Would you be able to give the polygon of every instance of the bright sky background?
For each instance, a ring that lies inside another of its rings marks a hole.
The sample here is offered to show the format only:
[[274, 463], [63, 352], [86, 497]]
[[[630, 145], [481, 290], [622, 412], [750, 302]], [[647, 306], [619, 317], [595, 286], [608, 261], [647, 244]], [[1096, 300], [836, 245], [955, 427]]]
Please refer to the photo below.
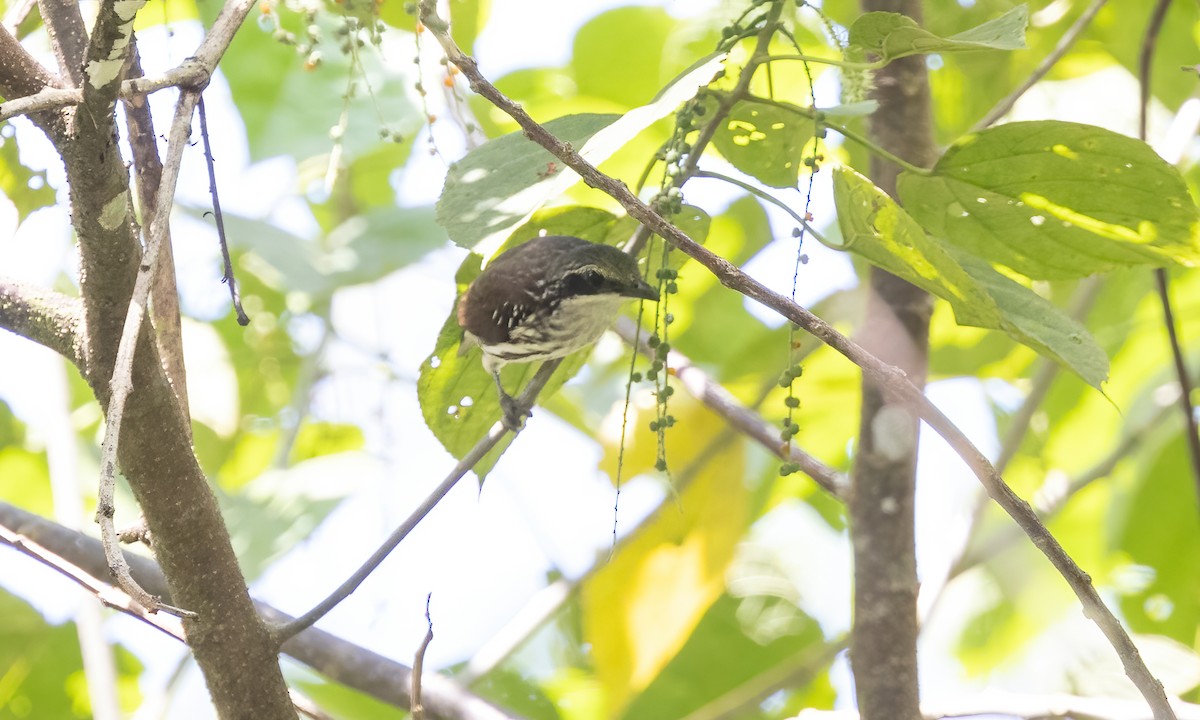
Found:
[[[358, 592], [321, 622], [320, 627], [408, 664], [425, 631], [424, 604], [431, 591], [437, 634], [426, 662], [437, 667], [467, 659], [531, 601], [552, 569], [576, 578], [607, 552], [611, 542], [613, 491], [596, 467], [600, 457], [595, 445], [544, 411], [538, 411], [480, 492], [468, 476]], [[374, 286], [347, 289], [336, 296], [333, 322], [354, 346], [385, 351], [401, 380], [394, 381], [376, 359], [346, 344], [334, 343], [326, 360], [336, 379], [318, 384], [312, 410], [320, 418], [362, 424], [370, 443], [354, 479], [357, 490], [314, 535], [273, 567], [253, 588], [254, 595], [292, 613], [302, 612], [333, 589], [442, 478], [453, 463], [421, 421], [413, 380], [453, 302], [452, 276], [464, 252], [450, 247]], [[586, 20], [607, 8], [634, 3], [617, 0], [497, 0], [476, 51], [485, 73], [494, 78], [519, 67], [562, 64], [568, 57], [575, 32]], [[296, 231], [312, 231], [290, 194], [296, 168], [281, 158], [249, 167], [239, 121], [231, 109], [227, 85], [219, 75], [206, 95], [218, 156], [222, 204], [228, 212], [270, 217]], [[948, 448], [925, 433], [921, 458], [919, 563], [924, 577], [937, 581], [962, 530], [976, 484]], [[49, 440], [68, 423], [61, 397], [65, 367], [52, 353], [0, 332], [0, 353], [8, 371], [0, 375], [0, 396], [29, 424], [31, 437]], [[74, 258], [65, 204], [38, 212], [16, 233], [13, 209], [0, 205], [0, 264], [5, 275], [41, 284], [52, 284]], [[792, 546], [812, 549], [797, 572], [797, 586], [822, 589], [806, 595], [806, 608], [832, 633], [849, 628], [849, 552], [844, 538], [831, 533], [794, 537]], [[173, 232], [185, 308], [202, 318], [221, 316], [227, 307], [210, 230], [178, 217]], [[86, 599], [71, 583], [14, 553], [0, 553], [0, 581], [58, 623], [73, 616]], [[181, 646], [137, 622], [115, 614], [105, 622], [105, 633], [134, 649], [150, 669], [143, 685], [152, 696], [184, 654]], [[980, 383], [967, 379], [932, 384], [930, 394], [990, 455], [995, 453], [995, 432]], [[189, 380], [197, 413], [229, 417], [231, 392], [218, 355], [196, 361], [206, 347], [204, 327], [189, 327]], [[809, 241], [798, 300], [805, 304], [856, 281], [844, 256]], [[192, 51], [201, 36], [197, 24], [179, 23], [169, 46], [160, 31], [139, 34], [144, 64], [149, 74], [171, 67]], [[403, 203], [422, 204], [436, 199], [445, 170], [439, 159], [423, 156], [399, 182]], [[781, 241], [750, 263], [748, 271], [778, 291], [790, 290], [794, 247]], [[629, 529], [663, 497], [657, 481], [643, 479], [624, 486], [621, 497], [621, 528]], [[180, 203], [199, 206], [209, 202], [206, 176], [198, 151], [188, 154], [179, 191]], [[45, 139], [19, 122], [24, 158], [50, 168], [51, 182], [62, 188], [62, 173]], [[173, 700], [170, 718], [210, 718], [198, 674], [192, 670], [186, 691]], [[715, 213], [735, 196], [717, 183], [689, 183], [688, 200]], [[924, 679], [933, 688], [964, 690], [959, 668], [923, 666]], [[828, 185], [820, 182], [813, 211], [820, 224], [833, 220]], [[778, 538], [819, 524], [775, 521], [759, 529]], [[153, 100], [156, 124], [167, 128], [174, 99], [164, 93]], [[94, 493], [95, 468], [81, 466], [72, 472], [82, 495]], [[664, 2], [673, 13], [700, 13], [719, 2]], [[790, 239], [791, 222], [770, 208], [777, 237]], [[542, 18], [537, 42], [512, 40], [529, 36], [528, 17]], [[598, 346], [601, 353], [626, 352], [610, 337]], [[1027, 110], [1047, 117], [1047, 105], [1030, 98]], [[836, 87], [821, 87], [822, 102], [836, 103]], [[837, 674], [840, 689], [849, 688], [843, 663]], [[398, 312], [402, 307], [422, 307], [422, 313]], [[326, 483], [348, 482], [346, 477], [324, 477]], [[1050, 97], [1070, 98], [1061, 87]]]

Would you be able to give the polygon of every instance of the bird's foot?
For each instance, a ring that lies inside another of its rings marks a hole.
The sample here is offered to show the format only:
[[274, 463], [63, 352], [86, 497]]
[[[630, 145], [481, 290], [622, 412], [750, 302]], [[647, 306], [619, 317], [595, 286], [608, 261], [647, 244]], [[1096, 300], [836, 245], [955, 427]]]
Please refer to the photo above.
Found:
[[516, 433], [523, 429], [526, 419], [531, 416], [531, 408], [524, 406], [516, 399], [506, 394], [502, 394], [499, 398], [502, 412], [502, 422], [505, 428], [514, 433]]

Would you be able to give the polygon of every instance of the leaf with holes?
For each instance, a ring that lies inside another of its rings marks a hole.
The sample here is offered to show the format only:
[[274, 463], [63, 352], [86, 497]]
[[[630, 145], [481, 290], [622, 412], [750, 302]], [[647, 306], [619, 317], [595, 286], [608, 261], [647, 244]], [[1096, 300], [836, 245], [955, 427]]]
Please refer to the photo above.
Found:
[[1174, 261], [1191, 266], [1200, 262], [1200, 215], [1179, 172], [1143, 142], [1093, 126], [1055, 121], [1012, 123], [969, 135], [947, 150], [928, 176], [905, 172], [899, 179], [899, 194], [906, 208], [928, 231], [984, 259], [1007, 266], [1032, 278], [1075, 278], [1107, 270], [1138, 265], [1162, 266]]
[[760, 102], [740, 101], [732, 109], [728, 117], [718, 129], [713, 139], [715, 147], [737, 169], [772, 187], [784, 188], [796, 186], [805, 146], [814, 135], [815, 126], [813, 121], [779, 106]]
[[938, 239], [929, 236], [906, 211], [866, 178], [846, 167], [834, 170], [834, 196], [845, 249], [951, 303], [959, 324], [1002, 330], [1015, 339], [1073, 371], [1097, 389], [1107, 376], [1108, 359], [1085, 328], [1033, 291], [993, 270], [988, 263], [942, 244]]
[[882, 62], [912, 55], [987, 50], [1014, 50], [1025, 48], [1024, 30], [1028, 24], [1028, 6], [1021, 5], [992, 20], [960, 33], [946, 37], [941, 37], [918, 26], [912, 18], [898, 13], [872, 12], [861, 15], [850, 28], [848, 41], [851, 46], [879, 56]]

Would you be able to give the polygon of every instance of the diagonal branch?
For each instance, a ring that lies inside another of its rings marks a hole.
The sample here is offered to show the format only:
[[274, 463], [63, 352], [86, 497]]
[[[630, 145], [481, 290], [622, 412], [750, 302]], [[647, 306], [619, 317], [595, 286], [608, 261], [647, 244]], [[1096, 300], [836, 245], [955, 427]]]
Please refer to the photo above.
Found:
[[[809, 475], [815, 482], [836, 498], [844, 500], [849, 490], [847, 478], [793, 444], [789, 454], [789, 444], [780, 440], [778, 429], [767, 422], [757, 413], [743, 405], [727, 390], [678, 351], [671, 350], [669, 354], [669, 366], [684, 388], [707, 407], [719, 415], [733, 428], [755, 440], [774, 455], [782, 459], [798, 463], [802, 472]], [[622, 316], [614, 329], [627, 343], [635, 343], [639, 353], [654, 358], [654, 349], [649, 346], [647, 338], [636, 333], [633, 321]]]
[[71, 86], [78, 87], [82, 85], [83, 61], [88, 45], [88, 37], [78, 2], [74, 0], [38, 0], [39, 10], [61, 72]]
[[[26, 96], [45, 90], [53, 89], [58, 86], [58, 80], [29, 54], [12, 33], [0, 26], [0, 94], [7, 98]], [[12, 102], [8, 101], [3, 104], [1, 113], [5, 113]], [[0, 119], [6, 118], [7, 114], [0, 114]]]
[[905, 377], [904, 372], [879, 360], [806, 309], [748, 276], [737, 267], [700, 245], [635, 196], [625, 184], [606, 175], [582, 158], [571, 146], [555, 137], [485, 78], [473, 58], [465, 55], [448, 33], [448, 24], [437, 15], [434, 0], [421, 0], [420, 19], [442, 46], [449, 61], [459, 68], [474, 91], [518, 122], [526, 135], [580, 175], [584, 182], [616, 199], [631, 217], [644, 224], [711, 271], [722, 284], [781, 314], [852, 361], [892, 399], [910, 407], [954, 449], [984, 486], [991, 497], [1012, 517], [1061, 574], [1078, 597], [1088, 617], [1095, 622], [1119, 654], [1128, 675], [1153, 710], [1156, 720], [1175, 720], [1162, 686], [1146, 667], [1130, 637], [1099, 596], [1090, 579], [1037, 518], [1030, 505], [1014, 493], [979, 449]]
[[82, 304], [80, 300], [37, 286], [0, 278], [0, 327], [40, 344], [58, 353], [79, 367], [83, 366]]
[[[283, 643], [300, 632], [310, 627], [356, 590], [365, 580], [470, 470], [510, 432], [501, 422], [497, 422], [486, 436], [479, 441], [456, 465], [442, 482], [393, 532], [359, 568], [331, 594], [303, 615], [273, 629], [272, 636], [276, 643]], [[543, 364], [517, 400], [522, 407], [531, 407], [539, 394], [560, 364], [560, 360], [551, 360]]]

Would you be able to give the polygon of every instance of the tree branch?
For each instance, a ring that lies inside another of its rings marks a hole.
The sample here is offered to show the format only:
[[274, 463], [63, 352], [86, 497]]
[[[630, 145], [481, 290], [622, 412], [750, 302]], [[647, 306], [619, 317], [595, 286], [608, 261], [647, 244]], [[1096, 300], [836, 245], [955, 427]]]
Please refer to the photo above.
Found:
[[[276, 643], [282, 643], [311, 626], [354, 592], [400, 543], [475, 465], [510, 432], [502, 422], [497, 422], [486, 436], [479, 441], [456, 465], [438, 487], [410, 514], [360, 567], [332, 593], [302, 616], [284, 625], [273, 628], [272, 637]], [[560, 359], [544, 362], [517, 400], [523, 407], [531, 407], [539, 394], [560, 364]]]
[[83, 61], [88, 44], [88, 38], [78, 3], [71, 0], [38, 0], [40, 13], [61, 72], [71, 86], [80, 87], [83, 81]]
[[[190, 417], [181, 330], [181, 319], [171, 237], [169, 227], [160, 247], [161, 258], [158, 263], [150, 293], [150, 311], [160, 358], [165, 372], [185, 416]], [[158, 151], [157, 138], [146, 95], [132, 95], [123, 101], [143, 226], [151, 225], [156, 214], [156, 194], [161, 186], [163, 167]], [[135, 40], [131, 45], [129, 74], [135, 78], [142, 77], [142, 68], [137, 45]]]
[[[177, 621], [166, 616], [145, 614], [123, 593], [100, 579], [108, 573], [103, 550], [98, 540], [0, 501], [0, 542], [31, 555], [79, 583], [107, 604], [172, 634], [171, 627], [179, 628]], [[320, 630], [309, 629], [286, 643], [282, 652], [331, 679], [396, 707], [406, 709], [409, 705], [410, 668]], [[430, 716], [439, 720], [512, 720], [516, 717], [472, 694], [441, 674], [428, 674], [422, 679], [423, 703]], [[151, 592], [170, 598], [169, 590], [160, 568], [151, 559], [125, 551], [126, 558], [137, 581]], [[256, 606], [264, 618], [275, 623], [286, 623], [291, 617], [260, 601]]]
[[0, 327], [40, 344], [58, 353], [79, 367], [83, 366], [82, 304], [80, 300], [36, 286], [0, 278]]
[[[201, 88], [207, 84], [211, 75], [211, 70], [193, 58], [189, 58], [178, 66], [160, 75], [144, 78], [130, 78], [121, 83], [120, 97], [131, 98], [147, 95], [170, 87]], [[78, 104], [82, 102], [83, 94], [79, 88], [61, 88], [50, 86], [41, 86], [37, 89], [0, 105], [0, 120]], [[0, 46], [3, 37], [0, 33]]]
[[[833, 496], [844, 501], [849, 492], [848, 478], [793, 444], [789, 454], [787, 443], [780, 440], [778, 428], [765, 421], [759, 414], [741, 404], [732, 394], [678, 351], [670, 350], [669, 364], [682, 386], [694, 397], [725, 420], [729, 426], [757, 441], [772, 454], [784, 460], [798, 463], [802, 471]], [[651, 359], [656, 355], [646, 336], [637, 334], [632, 320], [622, 317], [618, 321], [614, 329], [626, 342], [632, 344], [637, 340], [637, 350]]]
[[[58, 80], [29, 54], [16, 38], [6, 28], [0, 27], [0, 94], [7, 98], [19, 97], [33, 94], [46, 89], [57, 88]], [[8, 116], [3, 114], [11, 104], [11, 100], [0, 106], [0, 119], [4, 119]]]
[[1063, 35], [1052, 52], [1046, 56], [1026, 79], [1007, 96], [995, 105], [974, 127], [973, 131], [977, 132], [994, 124], [1012, 109], [1017, 100], [1045, 76], [1069, 50], [1079, 38], [1101, 8], [1106, 4], [1107, 0], [1093, 0], [1092, 4], [1084, 11], [1076, 21]]
[[588, 186], [601, 190], [619, 202], [629, 215], [663, 237], [712, 272], [722, 284], [778, 312], [855, 363], [894, 400], [908, 403], [962, 458], [991, 495], [1020, 526], [1066, 580], [1079, 599], [1087, 615], [1098, 625], [1120, 656], [1128, 674], [1154, 711], [1156, 720], [1175, 720], [1160, 683], [1152, 676], [1120, 622], [1104, 604], [1088, 577], [1040, 522], [1030, 506], [1010, 489], [987, 459], [960, 430], [907, 379], [902, 371], [879, 360], [803, 307], [754, 280], [731, 263], [704, 248], [635, 196], [625, 184], [605, 175], [533, 119], [521, 107], [495, 88], [480, 72], [476, 61], [463, 53], [448, 33], [448, 24], [437, 15], [434, 0], [420, 0], [421, 21], [442, 46], [449, 61], [458, 67], [474, 91], [515, 120], [527, 136], [579, 174]]

